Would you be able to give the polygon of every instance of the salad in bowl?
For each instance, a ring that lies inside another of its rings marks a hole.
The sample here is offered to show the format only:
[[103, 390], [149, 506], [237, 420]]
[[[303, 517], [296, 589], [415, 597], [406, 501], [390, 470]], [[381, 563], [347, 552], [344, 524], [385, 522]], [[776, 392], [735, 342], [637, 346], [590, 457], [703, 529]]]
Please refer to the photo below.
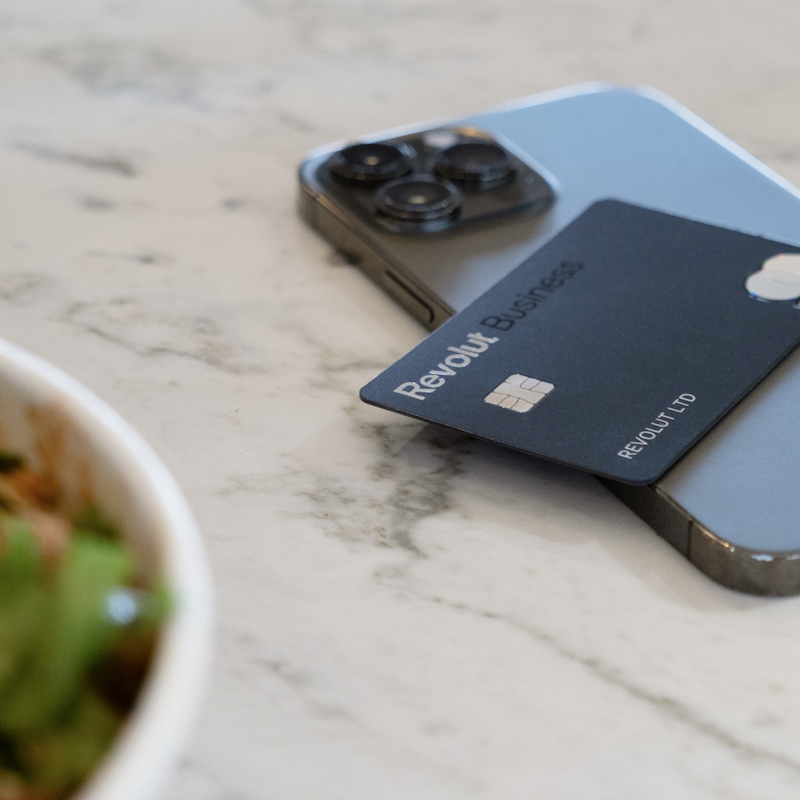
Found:
[[211, 622], [210, 580], [197, 529], [176, 483], [142, 439], [109, 407], [55, 367], [0, 340], [0, 800], [60, 800], [69, 796], [86, 800], [141, 800], [156, 796], [189, 733], [199, 702], [209, 659]]

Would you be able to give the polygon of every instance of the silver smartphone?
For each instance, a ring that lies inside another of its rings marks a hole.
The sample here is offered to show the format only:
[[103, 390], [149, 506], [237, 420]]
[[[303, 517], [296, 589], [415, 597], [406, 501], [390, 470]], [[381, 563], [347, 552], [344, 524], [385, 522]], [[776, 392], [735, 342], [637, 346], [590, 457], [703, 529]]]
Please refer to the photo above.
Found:
[[[589, 84], [526, 98], [469, 117], [415, 125], [362, 137], [355, 143], [335, 143], [312, 152], [300, 167], [300, 210], [305, 219], [430, 330], [472, 302], [597, 200], [612, 198], [800, 246], [800, 191], [669, 97], [651, 89]], [[655, 484], [639, 488], [604, 480], [606, 486], [703, 572], [725, 586], [754, 594], [787, 595], [800, 593], [800, 351], [796, 351]]]

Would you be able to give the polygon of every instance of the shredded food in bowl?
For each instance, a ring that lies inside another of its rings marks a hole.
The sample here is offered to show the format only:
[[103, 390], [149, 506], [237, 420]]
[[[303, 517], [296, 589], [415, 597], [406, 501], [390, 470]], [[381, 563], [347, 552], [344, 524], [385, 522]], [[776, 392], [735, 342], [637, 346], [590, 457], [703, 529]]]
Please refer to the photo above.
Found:
[[0, 800], [58, 800], [69, 796], [82, 784], [109, 747], [133, 705], [148, 668], [160, 625], [170, 608], [167, 588], [143, 583], [134, 555], [96, 508], [88, 508], [72, 522], [57, 514], [53, 491], [14, 454], [0, 454]]

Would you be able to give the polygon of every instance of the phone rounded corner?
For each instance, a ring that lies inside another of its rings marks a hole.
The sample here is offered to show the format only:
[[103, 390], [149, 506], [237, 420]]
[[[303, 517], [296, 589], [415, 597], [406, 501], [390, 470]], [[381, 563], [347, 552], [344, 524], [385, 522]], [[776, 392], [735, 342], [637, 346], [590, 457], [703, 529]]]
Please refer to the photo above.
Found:
[[551, 92], [542, 93], [548, 95], [554, 95], [559, 94], [564, 97], [587, 94], [617, 94], [635, 97], [655, 102], [672, 110], [677, 107], [684, 108], [676, 100], [662, 90], [647, 84], [640, 84], [619, 82], [604, 80], [598, 80], [575, 85]]
[[654, 104], [672, 113], [684, 118], [694, 115], [684, 105], [662, 90], [647, 84], [634, 84], [612, 83], [608, 82], [606, 91], [634, 98], [639, 101], [643, 101]]
[[795, 550], [771, 552], [747, 548], [727, 541], [697, 521], [692, 519], [690, 527], [689, 560], [708, 577], [727, 588], [753, 595], [779, 597], [788, 597], [800, 594], [800, 549]]
[[322, 192], [316, 179], [316, 172], [321, 160], [321, 155], [327, 155], [327, 150], [323, 153], [318, 149], [307, 154], [299, 164], [296, 171], [297, 178], [300, 188], [308, 194], [316, 196]]

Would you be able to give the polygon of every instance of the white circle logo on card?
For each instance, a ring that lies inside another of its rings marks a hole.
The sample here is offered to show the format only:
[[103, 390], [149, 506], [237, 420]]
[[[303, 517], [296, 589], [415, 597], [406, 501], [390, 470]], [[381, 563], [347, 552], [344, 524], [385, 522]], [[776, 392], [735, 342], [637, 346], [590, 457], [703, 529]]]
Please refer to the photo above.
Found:
[[762, 269], [749, 276], [745, 283], [745, 287], [750, 294], [758, 299], [774, 301], [786, 301], [800, 299], [800, 253], [782, 253], [765, 260], [762, 265]]

